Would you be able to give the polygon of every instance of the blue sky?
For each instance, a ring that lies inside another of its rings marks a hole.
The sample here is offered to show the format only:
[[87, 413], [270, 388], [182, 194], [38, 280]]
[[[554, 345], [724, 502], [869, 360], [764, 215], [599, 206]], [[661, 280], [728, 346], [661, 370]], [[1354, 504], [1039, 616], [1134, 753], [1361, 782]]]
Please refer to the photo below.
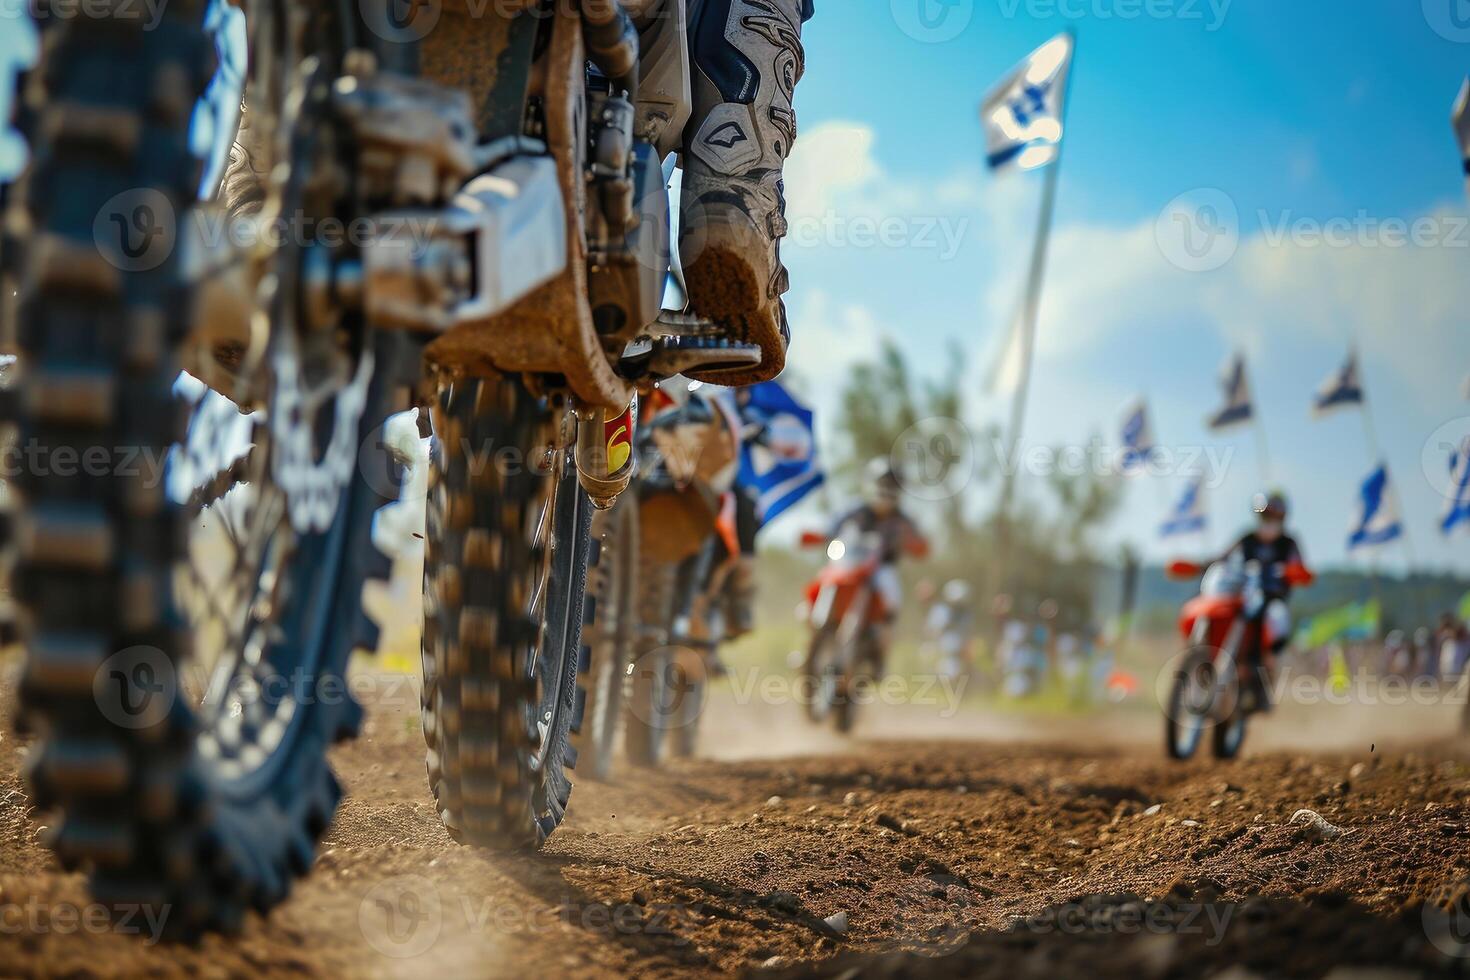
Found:
[[[1298, 530], [1313, 560], [1342, 564], [1356, 485], [1370, 469], [1361, 422], [1352, 412], [1317, 423], [1308, 418], [1309, 394], [1358, 342], [1378, 433], [1401, 496], [1419, 564], [1470, 572], [1470, 535], [1444, 541], [1434, 529], [1444, 502], [1434, 432], [1470, 433], [1470, 405], [1458, 389], [1470, 368], [1470, 245], [1465, 191], [1448, 122], [1451, 100], [1470, 67], [1470, 30], [1449, 16], [1458, 0], [1339, 3], [1304, 0], [819, 0], [817, 16], [807, 27], [808, 67], [796, 99], [803, 134], [788, 168], [788, 194], [796, 232], [784, 251], [793, 275], [794, 374], [820, 409], [830, 408], [846, 371], [887, 336], [900, 341], [925, 373], [948, 368], [950, 339], [965, 350], [972, 430], [1003, 417], [1006, 391], [987, 391], [985, 380], [1001, 352], [1024, 273], [1040, 183], [1034, 174], [997, 179], [985, 173], [977, 107], [986, 90], [1029, 51], [1066, 28], [1078, 35], [1065, 158], [1032, 397], [1027, 443], [1082, 445], [1095, 433], [1113, 444], [1126, 403], [1147, 394], [1160, 442], [1178, 452], [1227, 454], [1220, 483], [1208, 492], [1215, 518], [1209, 544], [1220, 545], [1243, 524], [1248, 496], [1264, 483], [1250, 433], [1212, 438], [1200, 423], [1218, 399], [1215, 376], [1231, 350], [1245, 350], [1272, 451], [1274, 476], [1295, 498]], [[1205, 273], [1178, 268], [1158, 230], [1176, 197], [1222, 194], [1239, 218], [1230, 260]], [[1131, 480], [1125, 514], [1110, 537], [1165, 555], [1152, 530], [1186, 475]], [[1429, 218], [1425, 244], [1396, 247], [1373, 228]], [[1343, 220], [1352, 240], [1331, 245], [1277, 230]], [[12, 53], [18, 33], [0, 25], [0, 63]], [[1391, 547], [1376, 560], [1402, 568], [1406, 550]]]
[[[1444, 541], [1434, 529], [1443, 504], [1439, 456], [1424, 446], [1447, 422], [1456, 437], [1470, 430], [1470, 407], [1459, 388], [1470, 369], [1470, 226], [1449, 108], [1470, 67], [1470, 33], [1448, 17], [1452, 0], [1352, 3], [1176, 0], [951, 0], [946, 23], [938, 0], [821, 0], [806, 35], [809, 64], [796, 101], [803, 133], [788, 173], [791, 208], [806, 237], [785, 249], [792, 271], [793, 363], [818, 406], [831, 404], [845, 370], [886, 335], [900, 341], [926, 372], [944, 369], [952, 337], [968, 355], [972, 427], [1003, 418], [1005, 391], [983, 398], [985, 377], [1001, 349], [1022, 282], [1040, 185], [1035, 174], [997, 178], [985, 173], [977, 107], [986, 90], [1029, 51], [1066, 28], [1078, 35], [1056, 229], [1042, 314], [1027, 442], [1083, 444], [1094, 431], [1115, 446], [1123, 409], [1136, 394], [1148, 395], [1159, 440], [1179, 452], [1234, 453], [1212, 498], [1214, 546], [1244, 525], [1249, 494], [1264, 482], [1250, 431], [1212, 438], [1201, 423], [1219, 399], [1216, 375], [1231, 350], [1245, 350], [1270, 446], [1274, 482], [1289, 490], [1308, 555], [1320, 564], [1343, 564], [1357, 485], [1370, 469], [1364, 427], [1355, 412], [1314, 423], [1307, 413], [1313, 391], [1358, 342], [1379, 438], [1402, 500], [1419, 564], [1470, 572], [1470, 535]], [[1238, 215], [1237, 248], [1221, 267], [1201, 272], [1178, 268], [1156, 226], [1178, 196], [1203, 191], [1228, 201]], [[1164, 547], [1152, 532], [1167, 501], [1183, 488], [1181, 475], [1134, 478], [1115, 539], [1132, 541], [1157, 558], [1189, 543]], [[861, 216], [897, 218], [910, 237], [878, 246], [859, 236]], [[921, 2], [944, 39], [930, 44], [914, 26]], [[935, 220], [950, 231], [954, 247], [930, 247], [924, 230]], [[1394, 547], [1376, 557], [1385, 568], [1403, 567], [1406, 550]], [[1423, 219], [1417, 246], [1393, 234]], [[1330, 221], [1331, 241], [1312, 235]]]

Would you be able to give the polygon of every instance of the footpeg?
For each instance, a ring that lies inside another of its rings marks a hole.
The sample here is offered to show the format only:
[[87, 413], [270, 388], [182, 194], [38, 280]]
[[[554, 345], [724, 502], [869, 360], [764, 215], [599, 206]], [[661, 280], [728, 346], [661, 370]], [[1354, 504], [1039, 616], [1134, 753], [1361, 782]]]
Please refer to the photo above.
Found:
[[688, 337], [672, 337], [656, 341], [649, 369], [651, 374], [665, 377], [697, 370], [706, 376], [725, 370], [746, 370], [761, 363], [762, 353], [758, 346], [730, 341], [720, 338]]
[[647, 331], [649, 336], [629, 346], [624, 358], [625, 367], [636, 367], [638, 375], [664, 378], [694, 370], [708, 374], [725, 370], [742, 371], [760, 363], [763, 354], [758, 346], [731, 340], [714, 323], [686, 314], [666, 311]]

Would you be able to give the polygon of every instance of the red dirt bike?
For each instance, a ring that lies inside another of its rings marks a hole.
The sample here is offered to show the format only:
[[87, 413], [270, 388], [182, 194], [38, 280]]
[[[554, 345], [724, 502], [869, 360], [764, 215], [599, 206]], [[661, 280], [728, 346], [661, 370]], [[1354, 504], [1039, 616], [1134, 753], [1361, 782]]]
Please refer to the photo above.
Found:
[[[807, 616], [812, 632], [804, 670], [813, 687], [806, 708], [812, 721], [823, 724], [830, 716], [840, 733], [852, 730], [863, 689], [873, 682], [882, 668], [886, 652], [882, 647], [877, 627], [887, 612], [882, 595], [874, 588], [874, 577], [883, 564], [882, 542], [878, 533], [862, 531], [850, 522], [840, 527], [833, 538], [817, 532], [804, 532], [800, 542], [807, 547], [827, 546], [828, 562], [805, 589]], [[916, 557], [922, 555], [922, 544], [913, 544], [909, 549]]]
[[[1268, 694], [1252, 675], [1252, 667], [1261, 660], [1258, 652], [1269, 648], [1275, 639], [1264, 621], [1268, 577], [1273, 575], [1291, 585], [1309, 585], [1315, 577], [1302, 565], [1291, 564], [1277, 572], [1264, 568], [1259, 561], [1226, 560], [1212, 564], [1203, 573], [1199, 595], [1184, 605], [1178, 625], [1189, 647], [1174, 663], [1165, 707], [1165, 737], [1167, 753], [1174, 759], [1187, 759], [1195, 755], [1206, 727], [1213, 726], [1213, 754], [1220, 759], [1234, 758], [1242, 746], [1249, 716], [1264, 708]], [[1167, 569], [1171, 578], [1186, 579], [1201, 576], [1202, 565], [1178, 560]]]

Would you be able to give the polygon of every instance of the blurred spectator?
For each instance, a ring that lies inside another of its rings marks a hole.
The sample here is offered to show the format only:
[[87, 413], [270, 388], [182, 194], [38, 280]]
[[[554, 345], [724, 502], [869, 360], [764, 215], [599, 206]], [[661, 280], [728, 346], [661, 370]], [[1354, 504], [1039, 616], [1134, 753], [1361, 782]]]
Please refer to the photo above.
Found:
[[1441, 677], [1452, 682], [1458, 679], [1462, 674], [1470, 657], [1470, 626], [1453, 613], [1447, 613], [1442, 616], [1437, 636], [1439, 653], [1439, 672]]

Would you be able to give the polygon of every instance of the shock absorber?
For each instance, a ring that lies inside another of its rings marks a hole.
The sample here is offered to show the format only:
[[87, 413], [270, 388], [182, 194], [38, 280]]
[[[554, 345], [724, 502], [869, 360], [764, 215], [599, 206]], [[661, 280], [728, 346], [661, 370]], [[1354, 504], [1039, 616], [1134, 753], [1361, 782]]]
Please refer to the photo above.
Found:
[[576, 463], [580, 482], [598, 510], [608, 510], [629, 486], [636, 468], [635, 454], [633, 450], [638, 403], [636, 395], [622, 413], [593, 406], [579, 409], [578, 418]]
[[638, 90], [638, 76], [640, 49], [638, 31], [619, 0], [581, 0], [584, 38], [589, 59], [619, 88], [626, 92], [630, 101], [636, 101]]

